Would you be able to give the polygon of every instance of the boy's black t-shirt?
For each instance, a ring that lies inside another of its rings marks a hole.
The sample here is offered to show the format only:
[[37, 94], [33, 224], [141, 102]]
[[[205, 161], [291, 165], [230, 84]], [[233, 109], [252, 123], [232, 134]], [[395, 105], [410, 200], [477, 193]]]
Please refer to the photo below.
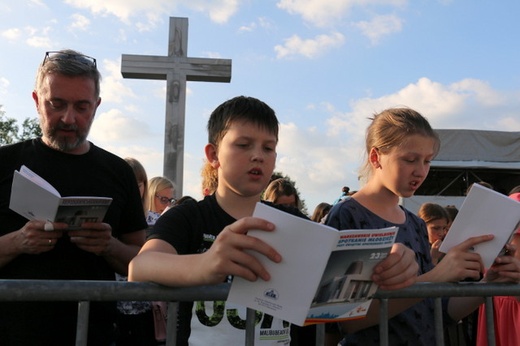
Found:
[[[236, 221], [233, 217], [226, 213], [218, 204], [214, 195], [211, 195], [198, 202], [191, 201], [180, 205], [170, 209], [158, 219], [148, 237], [148, 239], [160, 239], [165, 241], [172, 245], [179, 254], [191, 254], [202, 253], [210, 248], [212, 244], [220, 232], [228, 225]], [[192, 316], [193, 303], [180, 303], [178, 336], [177, 345], [187, 345], [191, 330], [190, 323]], [[308, 218], [297, 209], [274, 204], [264, 201], [262, 202], [268, 205], [300, 217]], [[201, 316], [201, 320], [207, 317]]]

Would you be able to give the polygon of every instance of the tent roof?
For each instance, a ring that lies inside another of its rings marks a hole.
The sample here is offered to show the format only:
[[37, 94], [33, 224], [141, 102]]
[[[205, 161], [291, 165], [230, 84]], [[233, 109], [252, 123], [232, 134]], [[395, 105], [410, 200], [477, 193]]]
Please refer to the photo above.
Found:
[[480, 167], [504, 169], [520, 169], [520, 132], [469, 130], [464, 129], [460, 130], [443, 129], [435, 131], [439, 134], [441, 142], [441, 147], [440, 151], [432, 163], [432, 167]]

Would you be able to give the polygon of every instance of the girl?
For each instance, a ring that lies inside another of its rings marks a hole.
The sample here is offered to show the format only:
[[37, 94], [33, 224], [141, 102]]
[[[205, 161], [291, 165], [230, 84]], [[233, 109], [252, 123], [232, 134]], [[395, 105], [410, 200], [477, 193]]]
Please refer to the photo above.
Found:
[[[399, 205], [399, 199], [412, 196], [422, 184], [428, 174], [431, 161], [439, 151], [440, 140], [426, 119], [414, 110], [406, 108], [387, 109], [373, 117], [366, 133], [366, 146], [367, 158], [363, 173], [367, 178], [366, 185], [348, 200], [333, 207], [327, 218], [327, 224], [339, 229], [366, 229], [399, 226], [397, 241], [414, 250], [419, 267], [418, 281], [439, 282], [459, 281], [466, 278], [479, 279], [483, 270], [480, 255], [473, 253], [469, 250], [473, 245], [493, 239], [491, 235], [470, 238], [449, 251], [438, 265], [433, 266], [425, 223], [415, 215]], [[433, 299], [391, 299], [389, 303], [389, 316], [393, 317], [388, 321], [390, 345], [403, 345], [408, 344], [435, 345], [433, 306]], [[340, 323], [343, 331], [348, 333], [341, 342], [350, 345], [379, 345], [378, 317], [379, 305], [377, 300], [372, 303], [367, 318]], [[444, 321], [457, 321], [475, 309], [483, 302], [483, 298], [473, 297], [444, 299], [443, 308], [445, 315]], [[491, 278], [495, 281], [511, 281], [520, 270], [512, 261], [510, 255], [497, 258], [496, 266], [500, 266], [500, 276], [496, 272]]]
[[174, 193], [175, 195], [175, 186], [172, 181], [165, 177], [158, 176], [150, 179], [148, 183], [148, 190], [149, 190], [147, 199], [149, 207], [149, 210], [147, 214], [147, 221], [149, 226], [153, 225], [159, 216], [168, 208], [175, 202]]
[[447, 228], [450, 221], [450, 216], [444, 207], [438, 204], [432, 203], [423, 203], [418, 211], [418, 215], [426, 224], [429, 242], [431, 247], [431, 254], [434, 265], [436, 265], [442, 257], [443, 253], [438, 250], [447, 232]]

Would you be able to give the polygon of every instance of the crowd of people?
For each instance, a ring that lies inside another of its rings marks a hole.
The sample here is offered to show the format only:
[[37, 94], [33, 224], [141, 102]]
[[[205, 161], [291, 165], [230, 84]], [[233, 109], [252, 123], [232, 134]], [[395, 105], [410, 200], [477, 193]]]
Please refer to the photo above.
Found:
[[[397, 240], [387, 257], [375, 266], [371, 278], [382, 290], [395, 290], [421, 282], [456, 282], [468, 279], [484, 282], [520, 282], [519, 231], [490, 268], [484, 268], [479, 254], [471, 252], [474, 245], [494, 239], [492, 234], [470, 238], [443, 254], [438, 250], [457, 213], [457, 207], [428, 203], [422, 205], [417, 215], [399, 205], [400, 198], [412, 197], [427, 177], [431, 162], [440, 149], [441, 141], [424, 116], [410, 108], [390, 108], [372, 116], [366, 131], [366, 159], [363, 169], [364, 184], [357, 192], [344, 185], [340, 197], [329, 203], [318, 203], [310, 217], [302, 211], [302, 201], [294, 182], [280, 177], [273, 179], [279, 132], [279, 122], [274, 110], [264, 102], [252, 97], [238, 96], [225, 101], [212, 112], [207, 124], [208, 142], [204, 148], [205, 159], [201, 171], [203, 200], [197, 200], [189, 196], [176, 196], [176, 183], [163, 176], [148, 178], [144, 166], [134, 158], [121, 159], [86, 139], [100, 103], [100, 76], [95, 59], [72, 49], [46, 53], [38, 69], [33, 97], [40, 121], [42, 137], [0, 147], [0, 279], [85, 280], [110, 280], [150, 282], [173, 287], [208, 285], [231, 282], [236, 275], [249, 280], [270, 280], [270, 273], [252, 253], [258, 253], [275, 263], [283, 261], [283, 251], [248, 235], [249, 230], [273, 232], [275, 227], [270, 221], [252, 217], [256, 203], [261, 202], [290, 214], [339, 229], [368, 229], [398, 226]], [[64, 196], [105, 196], [113, 199], [103, 222], [84, 222], [79, 229], [70, 230], [65, 223], [26, 219], [9, 209], [13, 172], [25, 165], [49, 182]], [[146, 346], [163, 344], [165, 340], [165, 303], [144, 301], [122, 301], [113, 303], [95, 302], [91, 304], [88, 331], [88, 345]], [[1, 302], [0, 307], [0, 345], [73, 345], [76, 338], [77, 304], [66, 302]], [[241, 345], [245, 343], [244, 323], [246, 308], [223, 301], [180, 302], [177, 322], [176, 345]], [[388, 340], [389, 345], [435, 345], [434, 300], [428, 299], [394, 299], [389, 301]], [[365, 318], [326, 324], [326, 345], [379, 345], [379, 302], [374, 300]], [[315, 345], [315, 328], [295, 326], [268, 314], [256, 314], [255, 345]], [[486, 345], [483, 297], [444, 297], [442, 303], [446, 331], [473, 315], [478, 317], [473, 334], [466, 328], [465, 344]], [[517, 297], [495, 297], [495, 332], [498, 345], [512, 345], [519, 341], [517, 327], [520, 320]], [[520, 191], [512, 190], [510, 197], [519, 201]]]

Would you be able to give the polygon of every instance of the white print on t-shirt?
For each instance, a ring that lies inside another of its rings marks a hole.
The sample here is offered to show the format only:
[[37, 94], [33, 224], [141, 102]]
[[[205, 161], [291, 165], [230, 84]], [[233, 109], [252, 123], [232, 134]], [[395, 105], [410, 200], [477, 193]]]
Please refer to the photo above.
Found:
[[[191, 326], [190, 345], [206, 345], [210, 344], [219, 345], [243, 345], [245, 341], [246, 309], [247, 308], [223, 301], [205, 301], [195, 302]], [[290, 323], [257, 311], [255, 313], [255, 345], [272, 345], [281, 346], [290, 344]]]

